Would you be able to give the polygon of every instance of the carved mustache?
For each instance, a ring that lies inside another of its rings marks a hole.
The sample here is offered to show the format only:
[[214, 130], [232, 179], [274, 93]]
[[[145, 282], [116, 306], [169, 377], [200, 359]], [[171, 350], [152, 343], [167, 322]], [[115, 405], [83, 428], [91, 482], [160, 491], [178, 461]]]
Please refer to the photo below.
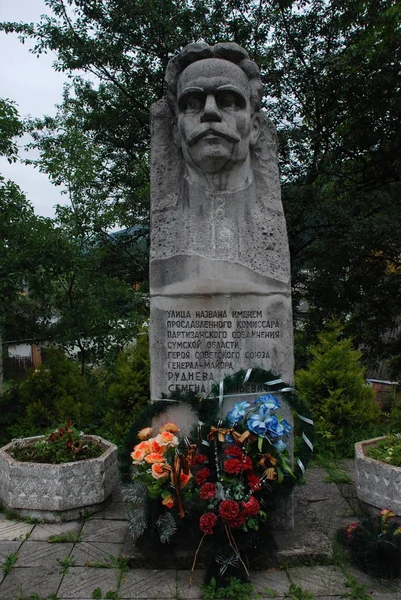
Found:
[[213, 126], [209, 123], [202, 123], [192, 132], [187, 141], [187, 145], [191, 147], [200, 139], [205, 136], [211, 134], [221, 137], [231, 142], [236, 143], [240, 142], [240, 137], [235, 133], [231, 131], [224, 125], [220, 123], [213, 123]]

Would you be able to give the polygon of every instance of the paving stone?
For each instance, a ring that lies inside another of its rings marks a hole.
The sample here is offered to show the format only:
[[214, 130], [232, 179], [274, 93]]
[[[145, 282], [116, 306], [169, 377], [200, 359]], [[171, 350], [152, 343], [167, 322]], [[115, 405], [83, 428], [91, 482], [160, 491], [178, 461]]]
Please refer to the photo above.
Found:
[[102, 591], [102, 598], [109, 591], [117, 591], [120, 575], [120, 571], [116, 569], [80, 567], [71, 567], [63, 579], [57, 595], [60, 600], [83, 600], [89, 598], [93, 598], [93, 590], [99, 587]]
[[119, 502], [123, 501], [123, 496], [121, 490], [121, 485], [119, 482], [116, 487], [114, 489], [112, 493], [112, 501], [116, 501]]
[[335, 497], [340, 497], [339, 491], [335, 483], [328, 483], [324, 480], [327, 474], [325, 469], [318, 467], [311, 467], [306, 472], [306, 484], [297, 486], [294, 491], [295, 495], [298, 496], [304, 500], [309, 500], [313, 502], [325, 500]]
[[106, 508], [92, 515], [91, 520], [107, 519], [120, 520], [125, 520], [127, 511], [127, 505], [123, 502], [112, 501]]
[[176, 597], [177, 593], [177, 582], [175, 570], [158, 570], [137, 569], [124, 573], [119, 591], [119, 596], [122, 600], [129, 599], [143, 599], [150, 600], [171, 599]]
[[45, 597], [51, 594], [56, 594], [61, 580], [61, 574], [43, 566], [39, 570], [37, 567], [27, 568], [21, 568], [15, 567], [4, 579], [0, 585], [0, 596], [1, 600], [16, 600], [22, 595], [27, 595], [36, 593], [40, 597]]
[[60, 566], [56, 559], [61, 560], [70, 555], [74, 545], [73, 543], [49, 543], [41, 541], [33, 541], [29, 540], [23, 543], [18, 553], [18, 558], [17, 567], [40, 567], [45, 566], [49, 568], [59, 569]]
[[295, 503], [294, 522], [294, 531], [274, 532], [274, 539], [277, 549], [277, 558], [280, 566], [303, 564], [307, 561], [313, 561], [319, 564], [326, 564], [330, 563], [332, 557], [333, 551], [332, 545], [317, 517], [315, 511], [311, 509], [309, 503], [296, 499]]
[[8, 520], [4, 518], [0, 520], [0, 541], [17, 541], [27, 539], [31, 533], [35, 525], [21, 522], [16, 522]]
[[395, 580], [391, 580], [376, 578], [370, 576], [356, 566], [352, 565], [347, 565], [346, 572], [349, 578], [354, 577], [359, 584], [366, 585], [369, 593], [375, 592], [396, 594], [394, 593], [399, 593], [401, 599], [401, 583], [400, 579]]
[[19, 541], [1, 541], [0, 544], [0, 563], [4, 563], [5, 560], [10, 554], [14, 553], [18, 553], [19, 550], [23, 542]]
[[351, 523], [355, 521], [356, 517], [348, 502], [343, 498], [338, 494], [324, 500], [310, 503], [311, 510], [315, 512], [316, 517], [319, 521], [326, 535], [333, 541], [339, 529], [345, 528]]
[[334, 566], [321, 566], [317, 565], [312, 567], [297, 567], [288, 569], [288, 575], [291, 582], [305, 590], [318, 596], [325, 596], [346, 594], [350, 590], [345, 585], [346, 578], [340, 570]]
[[192, 583], [190, 583], [191, 575], [191, 571], [187, 570], [180, 570], [176, 571], [177, 590], [177, 594], [180, 598], [184, 598], [186, 600], [196, 600], [201, 598], [202, 594], [201, 590], [204, 583], [205, 571], [204, 569], [196, 569], [192, 574]]
[[48, 541], [49, 538], [53, 536], [64, 536], [67, 542], [72, 542], [79, 536], [82, 526], [82, 524], [78, 522], [66, 522], [64, 523], [43, 523], [35, 525], [29, 539], [36, 541]]
[[254, 586], [255, 593], [259, 594], [263, 597], [272, 597], [274, 590], [275, 596], [280, 597], [285, 596], [289, 589], [291, 583], [287, 573], [285, 570], [277, 570], [272, 572], [264, 571], [251, 573], [251, 582]]
[[117, 521], [111, 520], [104, 521], [96, 520], [90, 520], [84, 523], [81, 533], [82, 542], [83, 541], [110, 542], [123, 544], [127, 536], [128, 529], [126, 521], [118, 520]]
[[123, 553], [123, 548], [121, 544], [109, 542], [85, 542], [76, 543], [73, 552], [75, 566], [87, 566], [89, 562], [92, 564], [98, 562], [103, 563], [107, 562], [109, 555], [116, 557]]

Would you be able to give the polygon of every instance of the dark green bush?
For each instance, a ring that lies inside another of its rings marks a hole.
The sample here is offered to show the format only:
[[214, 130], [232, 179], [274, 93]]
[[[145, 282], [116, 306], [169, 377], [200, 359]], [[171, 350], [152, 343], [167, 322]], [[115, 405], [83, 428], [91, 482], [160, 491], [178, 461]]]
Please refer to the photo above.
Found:
[[96, 398], [98, 391], [94, 381], [90, 374], [82, 374], [79, 364], [65, 356], [61, 350], [51, 349], [46, 352], [46, 362], [34, 371], [30, 372], [24, 381], [9, 388], [0, 398], [0, 439], [4, 444], [14, 437], [40, 434], [55, 426], [60, 422], [71, 420], [79, 428], [85, 428], [92, 420]]
[[319, 343], [311, 349], [312, 358], [307, 369], [302, 369], [296, 372], [295, 377], [296, 386], [302, 399], [308, 407], [315, 421], [317, 450], [323, 453], [327, 452], [345, 456], [353, 456], [353, 443], [364, 438], [366, 432], [378, 426], [380, 411], [374, 400], [374, 391], [365, 384], [363, 367], [360, 362], [361, 353], [353, 349], [351, 339], [341, 338], [341, 327], [335, 322], [319, 335]]
[[29, 373], [23, 382], [16, 383], [0, 396], [0, 444], [8, 443], [12, 438], [41, 434], [63, 422], [70, 421], [79, 429], [86, 432], [99, 435], [121, 445], [131, 424], [141, 409], [149, 402], [150, 394], [149, 388], [150, 366], [148, 336], [146, 332], [139, 335], [135, 348], [120, 353], [114, 365], [104, 368], [82, 371], [79, 363], [67, 357], [61, 350], [51, 349], [46, 352], [46, 362], [36, 370]]
[[107, 412], [105, 416], [105, 425], [114, 432], [114, 436], [120, 440], [126, 436], [130, 426], [144, 406], [150, 402], [150, 370], [149, 339], [146, 331], [139, 334], [135, 348], [121, 352], [117, 359], [113, 379], [109, 385], [106, 397]]

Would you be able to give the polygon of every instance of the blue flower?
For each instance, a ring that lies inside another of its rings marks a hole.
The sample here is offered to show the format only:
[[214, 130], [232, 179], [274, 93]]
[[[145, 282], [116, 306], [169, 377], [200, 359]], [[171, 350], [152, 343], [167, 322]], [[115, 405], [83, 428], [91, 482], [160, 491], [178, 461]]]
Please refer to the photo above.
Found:
[[266, 432], [268, 436], [274, 439], [283, 436], [285, 431], [284, 428], [278, 419], [274, 414], [266, 419]]
[[243, 401], [235, 404], [232, 410], [227, 414], [227, 418], [231, 426], [235, 425], [241, 421], [245, 415], [247, 410], [250, 406], [249, 402]]
[[257, 414], [253, 414], [248, 421], [247, 424], [248, 429], [253, 433], [259, 436], [261, 436], [265, 437], [267, 426], [265, 418], [261, 419], [258, 413]]
[[281, 406], [279, 401], [274, 395], [270, 394], [260, 396], [257, 400], [254, 400], [254, 404], [257, 405], [263, 405], [267, 411], [267, 409], [269, 410], [274, 411]]
[[282, 453], [286, 448], [286, 444], [285, 443], [282, 439], [279, 439], [273, 443], [273, 447], [277, 450], [278, 453]]

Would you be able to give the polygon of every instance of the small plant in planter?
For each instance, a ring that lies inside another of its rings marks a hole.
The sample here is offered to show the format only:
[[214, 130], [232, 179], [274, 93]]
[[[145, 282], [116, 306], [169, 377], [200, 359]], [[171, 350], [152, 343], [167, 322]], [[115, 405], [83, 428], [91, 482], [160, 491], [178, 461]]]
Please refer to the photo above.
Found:
[[376, 443], [376, 445], [366, 449], [366, 455], [371, 458], [394, 466], [401, 467], [401, 433], [391, 434]]
[[43, 438], [38, 440], [32, 444], [28, 444], [24, 441], [16, 441], [13, 446], [10, 454], [16, 461], [54, 464], [60, 464], [68, 462], [73, 462], [98, 457], [104, 452], [104, 448], [99, 441], [87, 441], [83, 436], [69, 421], [64, 425], [53, 431]]
[[75, 519], [100, 510], [109, 498], [118, 480], [117, 448], [114, 444], [98, 436], [79, 433], [69, 421], [48, 435], [14, 440], [0, 449], [0, 500], [6, 508], [21, 516], [52, 522]]
[[401, 571], [401, 523], [395, 520], [396, 515], [388, 509], [382, 509], [377, 517], [366, 517], [359, 522], [353, 523], [347, 527], [345, 532], [346, 542], [350, 550], [353, 560], [366, 572], [373, 576], [379, 577], [394, 578], [399, 576]]

